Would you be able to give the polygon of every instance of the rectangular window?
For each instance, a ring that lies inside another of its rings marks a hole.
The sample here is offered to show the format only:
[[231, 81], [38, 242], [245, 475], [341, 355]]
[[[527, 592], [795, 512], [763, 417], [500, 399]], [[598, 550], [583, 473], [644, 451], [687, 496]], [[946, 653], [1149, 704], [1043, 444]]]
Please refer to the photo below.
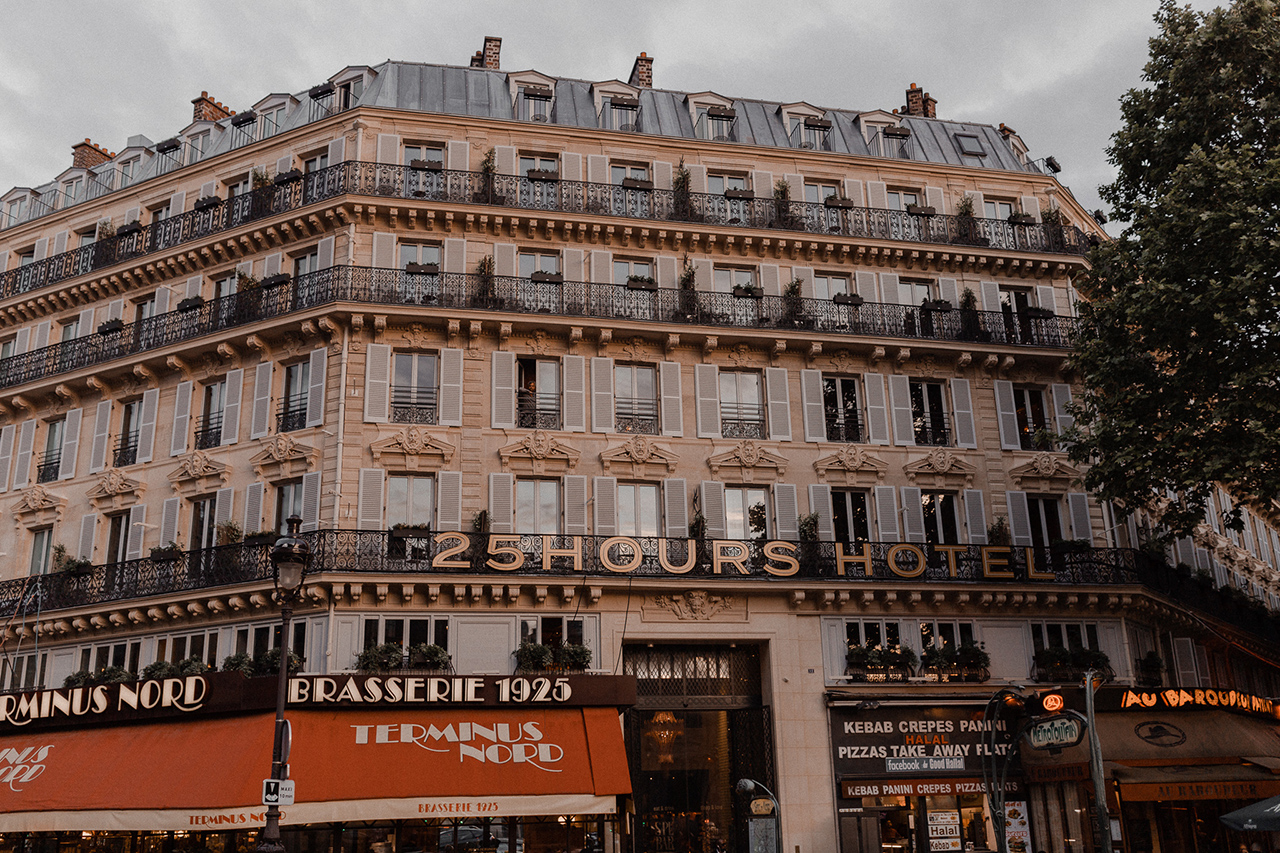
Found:
[[900, 624], [896, 621], [868, 620], [850, 620], [845, 623], [846, 631], [846, 641], [848, 646], [863, 646], [867, 648], [898, 649], [902, 643]]
[[950, 545], [959, 544], [958, 521], [956, 495], [948, 493], [925, 491], [921, 496], [926, 541], [932, 544], [945, 544]]
[[655, 537], [659, 535], [660, 519], [658, 488], [657, 484], [617, 484], [618, 535], [637, 537]]
[[413, 647], [423, 644], [435, 644], [448, 651], [450, 619], [444, 616], [428, 617], [411, 617], [377, 616], [363, 617], [363, 648], [368, 649], [380, 644], [391, 643], [402, 645], [405, 656], [410, 656], [409, 666], [415, 665], [411, 654]]
[[0, 343], [0, 360], [8, 359], [14, 355], [14, 353], [16, 342], [14, 338], [9, 338]]
[[391, 422], [398, 423], [437, 424], [437, 409], [438, 389], [437, 356], [432, 354], [395, 353], [393, 361], [393, 370], [391, 392]]
[[209, 138], [209, 134], [200, 134], [191, 137], [187, 140], [188, 150], [188, 164], [194, 164], [203, 158], [206, 150]]
[[48, 422], [46, 434], [45, 449], [37, 468], [37, 483], [45, 483], [57, 480], [60, 472], [60, 463], [64, 434], [65, 423], [64, 419]]
[[191, 502], [192, 510], [191, 532], [189, 541], [191, 550], [200, 550], [214, 547], [217, 543], [215, 516], [215, 497], [202, 498]]
[[560, 530], [561, 511], [560, 507], [559, 482], [555, 480], [543, 480], [519, 479], [516, 484], [515, 531], [521, 534], [558, 534]]
[[523, 278], [531, 278], [536, 273], [555, 275], [559, 274], [560, 268], [559, 263], [560, 259], [558, 253], [552, 253], [527, 251], [518, 253], [518, 275]]
[[114, 456], [114, 467], [120, 467], [135, 464], [137, 457], [141, 408], [141, 400], [134, 400], [123, 404], [119, 437]]
[[282, 105], [259, 112], [259, 138], [263, 139], [278, 133], [285, 119], [286, 108]]
[[1006, 220], [1015, 213], [1016, 209], [1012, 201], [993, 199], [986, 199], [984, 202], [984, 214], [986, 219], [993, 219]]
[[305, 428], [307, 417], [307, 402], [310, 378], [309, 371], [309, 361], [303, 361], [285, 367], [284, 386], [278, 414], [278, 432], [283, 433]]
[[568, 644], [577, 645], [586, 645], [585, 620], [581, 618], [554, 616], [545, 616], [541, 617], [525, 617], [520, 620], [520, 642], [539, 643], [554, 647]]
[[613, 96], [603, 98], [600, 124], [602, 128], [627, 132], [635, 132], [638, 128], [638, 120], [639, 110], [637, 101], [627, 96]]
[[329, 165], [328, 153], [321, 153], [303, 160], [303, 170], [304, 174], [312, 174], [328, 167]]
[[302, 480], [293, 480], [276, 484], [276, 530], [281, 534], [287, 533], [287, 519], [293, 516], [302, 517]]
[[425, 265], [429, 264], [438, 266], [441, 262], [441, 247], [437, 244], [405, 242], [401, 242], [398, 247], [399, 255], [399, 269], [406, 269], [410, 264]]
[[649, 181], [649, 171], [647, 166], [626, 164], [611, 164], [611, 182], [615, 185], [621, 185], [624, 180]]
[[653, 281], [653, 262], [648, 260], [632, 260], [615, 258], [613, 264], [613, 280], [615, 284], [625, 284], [631, 278], [648, 281]]
[[30, 575], [36, 575], [47, 574], [50, 568], [52, 544], [52, 528], [45, 528], [33, 532], [32, 549], [30, 565]]
[[195, 438], [195, 446], [198, 451], [221, 445], [223, 419], [226, 391], [226, 385], [223, 381], [204, 385], [200, 416], [197, 422]]
[[926, 649], [932, 646], [942, 649], [954, 650], [961, 645], [971, 645], [975, 643], [973, 626], [972, 622], [920, 621], [920, 628], [921, 648]]
[[892, 189], [887, 192], [888, 208], [890, 210], [905, 211], [909, 205], [920, 205], [920, 192], [913, 190]]
[[904, 295], [904, 302], [908, 305], [920, 305], [925, 302], [934, 300], [936, 296], [936, 286], [934, 282], [928, 280], [900, 278], [900, 293]]
[[819, 273], [814, 276], [814, 299], [833, 299], [838, 296], [846, 296], [852, 293], [849, 276]]
[[716, 141], [731, 141], [734, 137], [734, 127], [736, 115], [733, 109], [715, 106], [696, 106], [695, 134], [698, 138]]
[[961, 153], [966, 156], [975, 156], [982, 157], [986, 156], [985, 150], [978, 136], [970, 134], [962, 134], [956, 133], [954, 137]]
[[76, 234], [76, 244], [77, 248], [83, 248], [93, 244], [96, 240], [96, 229], [92, 229]]
[[745, 176], [731, 175], [709, 175], [707, 179], [708, 193], [714, 195], [722, 195], [729, 190], [748, 190], [748, 183]]
[[83, 186], [83, 179], [76, 178], [63, 183], [62, 189], [65, 205], [69, 205], [74, 204], [81, 199], [81, 193]]
[[0, 664], [0, 686], [9, 691], [43, 689], [45, 685], [47, 657], [47, 653], [31, 653], [31, 654], [7, 656]]
[[551, 89], [543, 86], [532, 85], [519, 87], [517, 96], [519, 119], [527, 121], [548, 122], [550, 118], [550, 114], [552, 95]]
[[387, 481], [387, 494], [386, 517], [388, 526], [404, 525], [419, 527], [432, 527], [434, 523], [434, 478], [425, 476], [388, 476]]
[[315, 272], [319, 269], [319, 257], [318, 248], [307, 254], [299, 256], [294, 259], [294, 275], [295, 279], [304, 275]]
[[1020, 447], [1025, 450], [1053, 450], [1053, 442], [1048, 433], [1049, 425], [1044, 390], [1029, 388], [1014, 387], [1013, 392], [1016, 416], [1018, 425]]
[[719, 373], [722, 435], [727, 438], [765, 438], [763, 399], [761, 391], [761, 377], [759, 373], [731, 371], [723, 371]]
[[768, 537], [768, 493], [764, 488], [726, 487], [724, 491], [725, 495], [726, 527], [726, 538], [742, 540]]
[[945, 401], [945, 388], [942, 383], [913, 380], [909, 384], [915, 439], [917, 445], [949, 446], [953, 443]]
[[651, 435], [658, 435], [658, 401], [655, 367], [648, 365], [616, 364], [614, 370], [615, 430], [621, 433], [633, 433]]
[[835, 539], [839, 542], [864, 542], [871, 541], [869, 500], [867, 492], [859, 491], [833, 490], [832, 494], [833, 516]]
[[559, 361], [522, 358], [517, 361], [517, 424], [518, 428], [556, 430], [560, 429]]
[[824, 409], [826, 424], [826, 437], [828, 441], [858, 443], [862, 441], [863, 433], [856, 378], [824, 375], [822, 379]]
[[60, 336], [59, 338], [61, 342], [65, 343], [79, 337], [80, 331], [79, 319], [76, 317], [66, 321], [61, 325], [59, 330]]
[[442, 168], [444, 161], [444, 149], [442, 145], [406, 144], [403, 150], [403, 165], [412, 166], [416, 160], [422, 163], [435, 164]]
[[835, 197], [839, 195], [839, 189], [837, 185], [833, 183], [823, 182], [806, 182], [803, 187], [804, 193], [804, 201], [811, 203], [823, 203], [827, 197]]
[[363, 92], [364, 77], [359, 77], [350, 81], [339, 84], [337, 88], [336, 109], [341, 110], [346, 110], [351, 108], [357, 103]]
[[547, 173], [558, 173], [558, 159], [553, 156], [531, 155], [520, 155], [519, 160], [518, 174], [527, 176], [529, 172], [533, 171]]
[[225, 182], [228, 200], [241, 196], [248, 195], [251, 191], [251, 181], [249, 175], [245, 176]]
[[1029, 496], [1027, 498], [1033, 547], [1045, 547], [1063, 539], [1063, 531], [1059, 509], [1059, 498], [1048, 496]]
[[134, 158], [129, 160], [122, 162], [119, 167], [121, 179], [121, 188], [131, 183], [137, 175], [138, 158]]
[[127, 558], [127, 546], [130, 526], [128, 512], [108, 517], [108, 541], [105, 563], [115, 563], [124, 562]]
[[1048, 648], [1065, 648], [1072, 651], [1100, 648], [1096, 623], [1086, 622], [1047, 622], [1030, 624], [1034, 651], [1038, 652]]

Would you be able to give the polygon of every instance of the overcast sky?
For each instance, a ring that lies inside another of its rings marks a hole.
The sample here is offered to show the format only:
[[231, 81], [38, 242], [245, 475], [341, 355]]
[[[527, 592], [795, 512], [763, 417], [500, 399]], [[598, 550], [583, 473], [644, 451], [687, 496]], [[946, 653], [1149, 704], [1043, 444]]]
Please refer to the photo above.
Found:
[[[71, 164], [71, 145], [87, 137], [115, 152], [139, 132], [155, 142], [174, 135], [191, 121], [191, 100], [205, 90], [232, 109], [243, 110], [269, 92], [306, 90], [346, 66], [400, 60], [465, 65], [487, 35], [502, 36], [502, 68], [591, 80], [625, 78], [640, 50], [654, 57], [655, 86], [855, 110], [899, 108], [912, 81], [937, 98], [939, 117], [1012, 126], [1037, 158], [1053, 154], [1064, 168], [1059, 178], [1089, 211], [1102, 206], [1096, 187], [1112, 178], [1105, 150], [1119, 122], [1118, 97], [1141, 80], [1156, 0], [1080, 0], [1070, 3], [981, 0], [848, 0], [779, 2], [695, 0], [509, 2], [505, 0], [362, 2], [244, 0], [104, 3], [0, 0], [5, 49], [0, 52], [0, 189], [43, 184]], [[1193, 5], [1203, 10], [1216, 4], [1198, 0]]]

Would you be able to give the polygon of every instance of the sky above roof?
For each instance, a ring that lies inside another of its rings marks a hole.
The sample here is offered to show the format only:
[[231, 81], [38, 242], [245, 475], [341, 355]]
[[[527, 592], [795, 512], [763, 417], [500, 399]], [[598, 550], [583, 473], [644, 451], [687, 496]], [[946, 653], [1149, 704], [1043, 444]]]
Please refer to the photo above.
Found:
[[[0, 52], [0, 190], [43, 184], [71, 165], [71, 145], [86, 138], [116, 152], [136, 133], [157, 141], [173, 136], [191, 121], [191, 100], [205, 91], [234, 110], [244, 110], [270, 92], [303, 91], [350, 65], [375, 65], [387, 59], [465, 65], [487, 35], [502, 36], [502, 70], [536, 69], [554, 77], [625, 81], [640, 50], [654, 57], [654, 85], [663, 88], [855, 110], [893, 109], [904, 105], [906, 87], [914, 82], [937, 98], [939, 118], [1010, 125], [1038, 158], [1054, 155], [1064, 169], [1059, 178], [1089, 211], [1103, 206], [1096, 188], [1114, 177], [1104, 152], [1120, 122], [1118, 99], [1127, 89], [1141, 85], [1156, 0], [1084, 0], [1066, 5], [995, 0], [872, 0], [778, 3], [759, 0], [650, 0], [646, 3], [574, 0], [543, 4], [505, 0], [361, 1], [198, 0], [112, 3], [0, 1], [6, 48]], [[1190, 5], [1203, 11], [1216, 4], [1198, 0]]]

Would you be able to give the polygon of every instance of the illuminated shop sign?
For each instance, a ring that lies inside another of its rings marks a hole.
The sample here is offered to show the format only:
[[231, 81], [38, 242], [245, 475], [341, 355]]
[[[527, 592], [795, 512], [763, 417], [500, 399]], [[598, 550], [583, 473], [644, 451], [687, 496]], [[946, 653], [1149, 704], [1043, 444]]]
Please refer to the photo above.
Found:
[[1126, 689], [1119, 695], [1118, 710], [1146, 710], [1154, 708], [1169, 709], [1191, 709], [1200, 710], [1220, 708], [1277, 716], [1274, 702], [1270, 699], [1233, 690], [1222, 690], [1204, 689], [1130, 690]]
[[983, 706], [893, 707], [867, 711], [838, 706], [830, 709], [833, 763], [836, 774], [841, 777], [868, 777], [942, 775], [981, 776], [983, 762], [989, 756], [1017, 758], [1007, 720], [992, 722], [983, 721]]

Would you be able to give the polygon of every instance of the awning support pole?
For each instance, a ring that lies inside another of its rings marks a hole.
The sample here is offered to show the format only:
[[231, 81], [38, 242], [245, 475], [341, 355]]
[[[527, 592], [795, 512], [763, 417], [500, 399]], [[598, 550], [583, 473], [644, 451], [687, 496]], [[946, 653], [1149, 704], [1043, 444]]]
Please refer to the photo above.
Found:
[[1106, 798], [1101, 747], [1095, 723], [1094, 696], [1096, 689], [1102, 682], [1102, 675], [1089, 668], [1084, 675], [1087, 726], [1089, 739], [1091, 772], [1094, 789], [1096, 816], [1097, 853], [1107, 853], [1111, 850], [1110, 823]]

